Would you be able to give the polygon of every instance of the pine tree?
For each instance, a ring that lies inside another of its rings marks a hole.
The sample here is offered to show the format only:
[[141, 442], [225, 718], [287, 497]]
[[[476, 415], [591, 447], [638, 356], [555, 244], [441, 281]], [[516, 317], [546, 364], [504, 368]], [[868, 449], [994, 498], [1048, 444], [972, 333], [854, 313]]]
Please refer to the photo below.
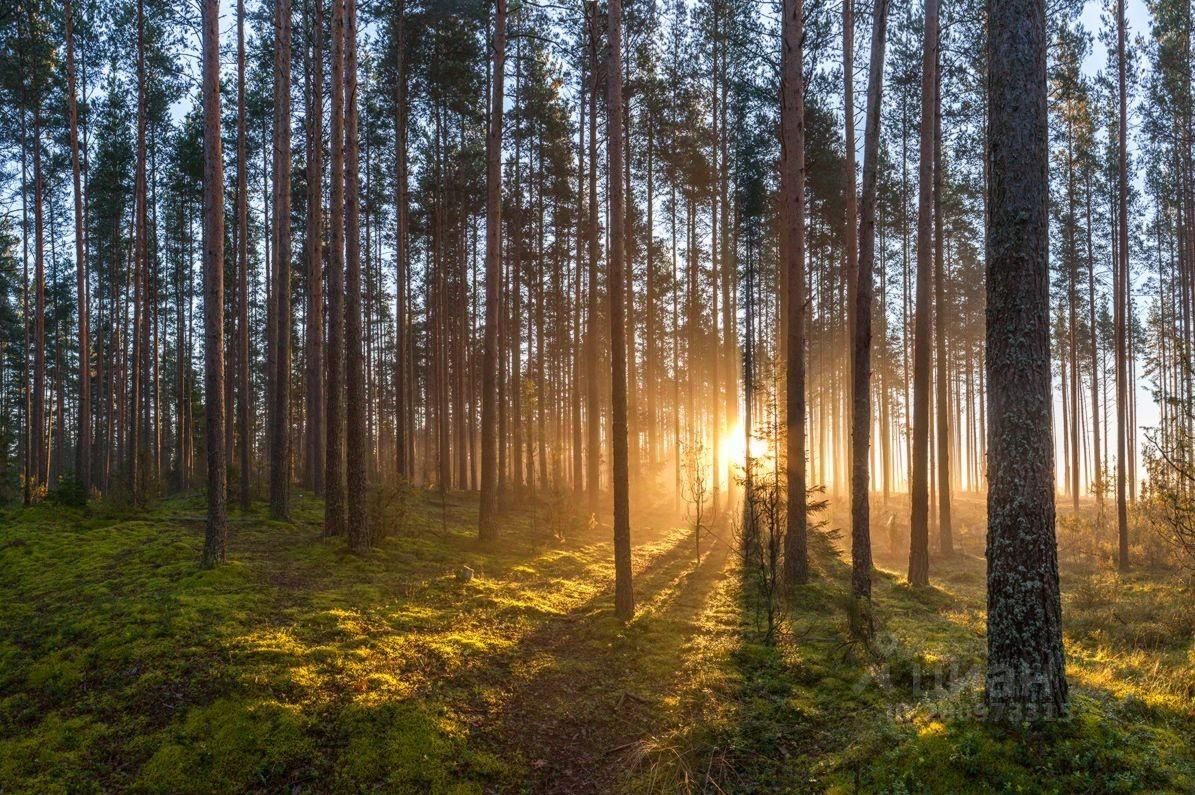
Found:
[[203, 55], [204, 169], [203, 186], [205, 401], [205, 438], [207, 465], [207, 512], [203, 564], [211, 567], [225, 561], [227, 541], [226, 458], [224, 443], [224, 298], [223, 294], [224, 214], [223, 197], [224, 185], [220, 123], [219, 0], [205, 0], [203, 7]]
[[989, 39], [987, 144], [989, 153], [988, 190], [986, 373], [988, 378], [989, 470], [987, 557], [988, 563], [988, 656], [984, 698], [992, 719], [1011, 722], [1061, 716], [1066, 708], [1067, 692], [1062, 641], [1054, 504], [1054, 461], [1051, 425], [1048, 259], [1048, 146], [1046, 66], [1046, 17], [1044, 0], [1006, 0], [988, 3]]

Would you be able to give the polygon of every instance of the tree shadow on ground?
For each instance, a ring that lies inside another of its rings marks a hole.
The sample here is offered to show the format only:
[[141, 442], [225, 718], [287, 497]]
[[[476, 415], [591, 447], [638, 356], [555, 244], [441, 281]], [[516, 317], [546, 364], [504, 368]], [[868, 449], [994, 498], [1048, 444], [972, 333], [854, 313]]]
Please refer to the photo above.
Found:
[[635, 573], [637, 616], [625, 626], [612, 615], [612, 591], [608, 590], [566, 615], [550, 621], [526, 638], [509, 657], [506, 680], [497, 698], [479, 716], [477, 734], [497, 754], [518, 759], [525, 765], [526, 774], [506, 783], [510, 786], [541, 792], [609, 792], [617, 789], [634, 763], [639, 745], [659, 725], [670, 686], [683, 657], [682, 651], [698, 631], [696, 620], [712, 591], [724, 576], [728, 549], [724, 542], [706, 551], [697, 565], [690, 533], [682, 533], [673, 547], [648, 560]]

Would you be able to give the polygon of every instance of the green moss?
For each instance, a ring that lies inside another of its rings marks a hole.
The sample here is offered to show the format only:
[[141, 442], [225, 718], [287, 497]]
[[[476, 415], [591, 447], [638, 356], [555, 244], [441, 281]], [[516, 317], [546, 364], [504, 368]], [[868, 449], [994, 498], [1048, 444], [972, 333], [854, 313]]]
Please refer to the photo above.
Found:
[[314, 743], [307, 735], [304, 717], [297, 707], [275, 703], [222, 699], [210, 705], [189, 710], [180, 726], [166, 734], [171, 737], [160, 745], [143, 767], [134, 787], [141, 791], [168, 793], [222, 791], [241, 791], [265, 784], [289, 783], [301, 779], [303, 768], [313, 751]]
[[[571, 775], [611, 791], [707, 789], [781, 791], [1073, 791], [1195, 791], [1193, 601], [1182, 583], [1156, 571], [1120, 576], [1089, 571], [1064, 572], [1064, 613], [1074, 709], [1071, 719], [1021, 735], [978, 722], [984, 643], [982, 558], [961, 555], [935, 563], [933, 589], [909, 589], [896, 574], [875, 577], [876, 641], [865, 648], [848, 634], [849, 570], [826, 537], [814, 537], [815, 577], [789, 604], [776, 646], [764, 643], [734, 561], [717, 547], [695, 566], [691, 535], [663, 518], [636, 524], [637, 617], [627, 625], [614, 619], [610, 610], [611, 556], [608, 527], [585, 528], [559, 545], [544, 546], [527, 514], [511, 513], [498, 545], [477, 544], [474, 503], [467, 495], [415, 495], [402, 533], [387, 539], [365, 559], [349, 555], [342, 541], [321, 539], [322, 507], [305, 494], [295, 501], [292, 522], [266, 522], [263, 507], [232, 516], [230, 562], [214, 570], [199, 570], [204, 507], [200, 496], [167, 500], [132, 518], [117, 503], [13, 511], [0, 530], [0, 792], [368, 791], [404, 792], [521, 791]], [[468, 585], [454, 576], [463, 563], [478, 574]]]

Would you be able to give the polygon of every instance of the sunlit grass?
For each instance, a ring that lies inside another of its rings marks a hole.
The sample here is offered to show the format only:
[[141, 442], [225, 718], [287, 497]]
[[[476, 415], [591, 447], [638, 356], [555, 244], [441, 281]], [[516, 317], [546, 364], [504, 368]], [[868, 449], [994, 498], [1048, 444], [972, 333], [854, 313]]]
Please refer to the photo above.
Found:
[[[322, 541], [319, 502], [300, 497], [291, 524], [233, 513], [231, 563], [216, 570], [198, 569], [203, 504], [197, 499], [173, 499], [132, 520], [100, 506], [89, 514], [38, 507], [9, 517], [0, 536], [0, 792], [140, 790], [151, 792], [272, 791], [519, 791], [546, 786], [651, 792], [780, 790], [895, 791], [1038, 790], [1048, 780], [1060, 791], [1195, 789], [1195, 653], [1191, 586], [1167, 571], [1116, 575], [1095, 567], [1063, 570], [1065, 628], [1073, 710], [1072, 719], [1023, 734], [1004, 732], [978, 720], [984, 655], [984, 562], [973, 552], [933, 560], [931, 589], [905, 585], [899, 559], [885, 558], [873, 581], [879, 633], [869, 648], [848, 633], [848, 567], [830, 539], [815, 537], [815, 578], [794, 595], [775, 646], [765, 645], [723, 527], [704, 541], [699, 563], [691, 531], [667, 514], [637, 518], [634, 563], [638, 615], [626, 626], [612, 618], [610, 528], [600, 525], [561, 541], [542, 538], [528, 513], [510, 513], [499, 543], [483, 546], [474, 539], [475, 503], [465, 495], [419, 495], [407, 529], [362, 559], [348, 554], [342, 541]], [[979, 549], [973, 533], [960, 536], [963, 549]], [[462, 564], [475, 570], [472, 582], [457, 579]]]

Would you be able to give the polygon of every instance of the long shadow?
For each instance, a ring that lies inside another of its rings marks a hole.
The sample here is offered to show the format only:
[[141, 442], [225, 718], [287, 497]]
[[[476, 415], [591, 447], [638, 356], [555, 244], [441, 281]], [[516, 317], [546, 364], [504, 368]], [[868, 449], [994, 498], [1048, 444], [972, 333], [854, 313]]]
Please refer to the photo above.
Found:
[[[712, 567], [709, 553], [693, 572], [691, 535], [681, 530], [658, 530], [634, 550], [636, 592], [646, 596], [669, 594], [668, 599], [653, 599], [625, 629], [612, 615], [612, 589], [608, 584], [561, 615], [529, 614], [522, 607], [507, 616], [497, 613], [487, 587], [508, 588], [512, 579], [534, 589], [556, 578], [593, 578], [595, 572], [579, 565], [609, 545], [609, 529], [592, 528], [557, 546], [527, 540], [508, 530], [507, 545], [481, 545], [470, 533], [450, 524], [448, 532], [391, 539], [363, 561], [341, 552], [334, 541], [311, 560], [281, 558], [268, 546], [273, 534], [259, 530], [257, 539], [242, 538], [242, 548], [265, 580], [283, 592], [257, 617], [265, 637], [247, 654], [258, 661], [244, 673], [253, 682], [280, 668], [301, 672], [321, 647], [381, 649], [392, 661], [363, 672], [342, 654], [316, 663], [324, 680], [318, 700], [307, 707], [309, 724], [325, 757], [300, 780], [325, 781], [356, 762], [350, 747], [359, 732], [392, 731], [396, 721], [435, 748], [445, 745], [443, 733], [436, 725], [435, 712], [444, 708], [474, 728], [467, 745], [494, 748], [498, 758], [520, 760], [495, 773], [447, 756], [439, 760], [449, 771], [457, 764], [462, 777], [515, 786], [524, 769], [533, 771], [535, 781], [550, 779], [552, 770], [529, 764], [539, 757], [526, 739], [562, 737], [564, 731], [535, 728], [578, 724], [576, 720], [546, 706], [563, 704], [538, 698], [538, 690], [561, 694], [578, 682], [593, 699], [611, 691], [610, 674], [629, 667], [637, 649], [659, 650], [656, 628], [659, 615], [679, 616], [676, 596]], [[396, 590], [354, 590], [351, 580], [377, 585], [376, 571], [400, 563], [413, 575]], [[458, 657], [450, 647], [475, 630], [504, 636], [507, 643]], [[362, 699], [362, 690], [380, 673], [401, 683], [398, 693]], [[614, 712], [626, 718], [646, 705], [626, 684]], [[486, 576], [472, 584], [458, 583], [454, 569], [466, 560]], [[318, 545], [319, 528], [297, 525], [295, 545]], [[412, 771], [378, 770], [363, 775], [388, 781]], [[282, 651], [270, 631], [298, 643], [298, 652]], [[596, 737], [609, 730], [583, 726], [596, 716], [584, 714], [579, 732]], [[589, 779], [596, 763], [575, 768], [573, 781]], [[436, 765], [411, 759], [417, 788], [431, 784], [418, 776], [418, 768]], [[413, 612], [419, 616], [414, 623], [397, 625], [398, 617]], [[234, 644], [227, 650], [245, 660], [247, 650]], [[468, 504], [456, 508], [468, 521], [471, 517]], [[541, 673], [546, 678], [542, 689], [533, 683]], [[313, 615], [327, 620], [307, 627]], [[605, 718], [606, 707], [593, 708]]]
[[693, 624], [723, 572], [728, 549], [723, 544], [705, 553], [697, 565], [690, 535], [682, 534], [672, 548], [648, 561], [636, 572], [635, 587], [640, 611], [630, 623], [623, 625], [612, 616], [612, 592], [606, 591], [560, 619], [551, 621], [524, 639], [507, 661], [508, 686], [501, 701], [482, 717], [475, 735], [498, 754], [524, 762], [526, 773], [504, 783], [503, 787], [540, 792], [611, 792], [626, 772], [628, 754], [660, 725], [660, 696], [665, 693], [681, 663], [681, 650], [695, 632]]

